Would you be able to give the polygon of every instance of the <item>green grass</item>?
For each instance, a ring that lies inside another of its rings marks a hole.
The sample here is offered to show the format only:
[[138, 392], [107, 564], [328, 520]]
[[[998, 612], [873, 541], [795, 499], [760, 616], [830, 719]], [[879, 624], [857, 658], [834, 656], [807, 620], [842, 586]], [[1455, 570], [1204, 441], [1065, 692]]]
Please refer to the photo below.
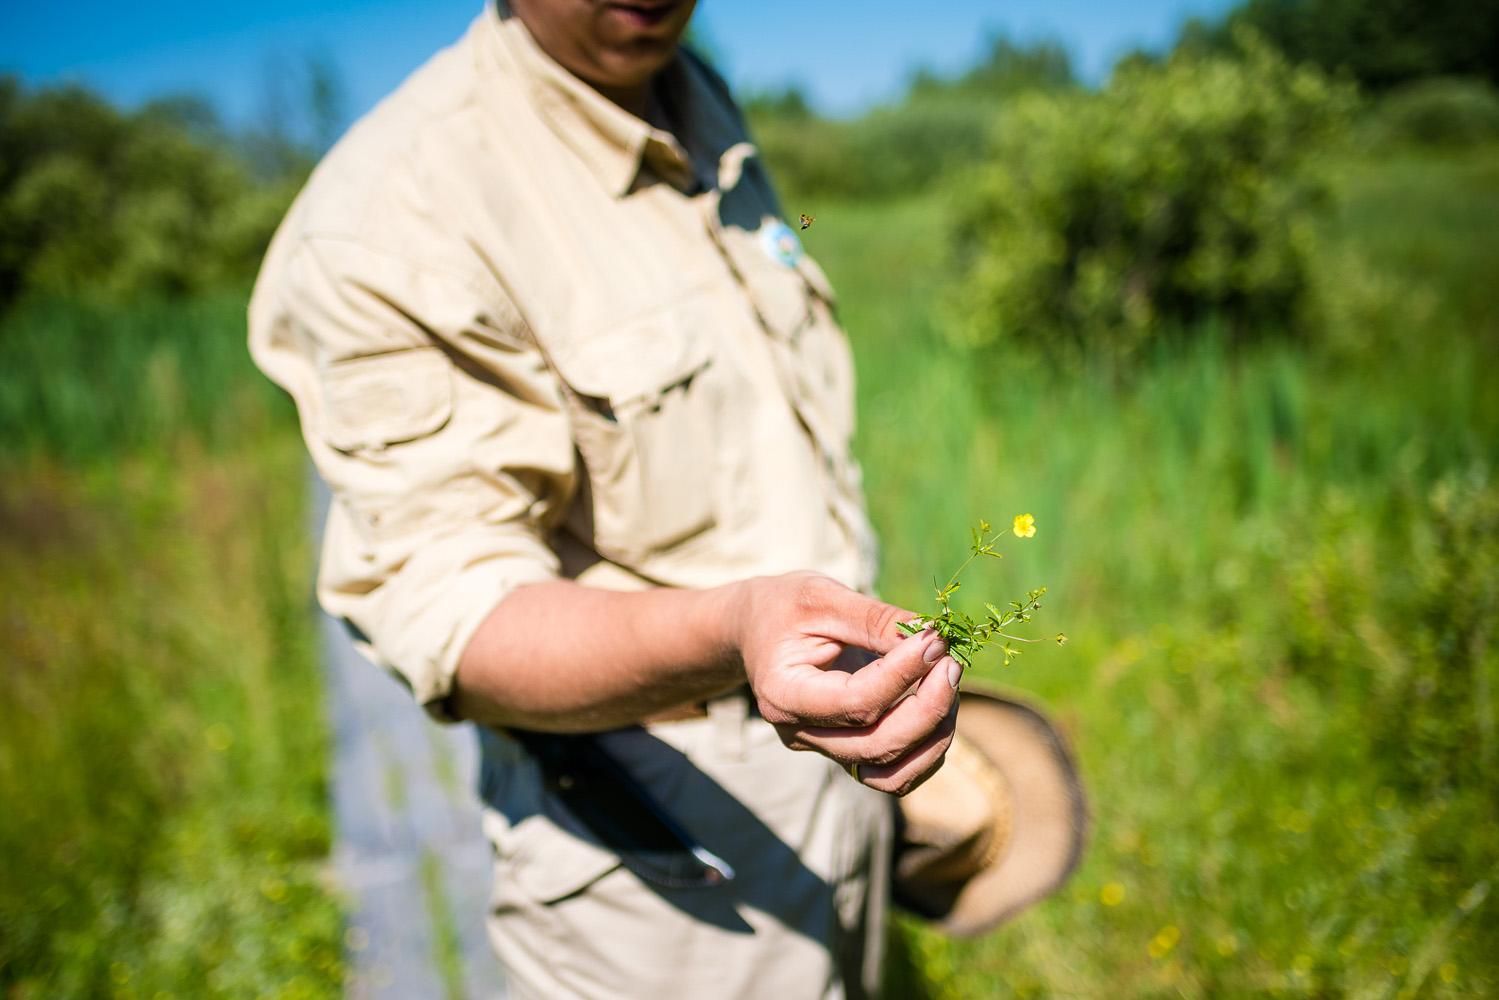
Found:
[[430, 851], [423, 851], [420, 870], [424, 903], [434, 936], [432, 961], [442, 980], [445, 1000], [464, 1000], [466, 993], [463, 981], [463, 958], [461, 937], [443, 881], [443, 869], [439, 858]]
[[0, 454], [0, 639], [6, 652], [7, 679], [0, 696], [0, 992], [9, 998], [213, 996], [333, 997], [342, 994], [341, 914], [323, 876], [330, 835], [326, 786], [329, 748], [310, 612], [311, 559], [305, 505], [305, 459], [286, 406], [261, 386], [244, 353], [242, 301], [229, 298], [110, 311], [74, 306], [34, 306], [0, 323], [0, 408], [6, 430]]
[[291, 410], [277, 389], [255, 371], [247, 356], [244, 337], [246, 299], [242, 292], [226, 292], [192, 300], [143, 300], [130, 305], [56, 299], [24, 302], [2, 318], [0, 345], [0, 462], [40, 453], [72, 465], [92, 461], [109, 461], [122, 452], [154, 452], [186, 434], [210, 449], [234, 445], [274, 431], [284, 434], [293, 427]]
[[1154, 358], [1125, 381], [1107, 374], [1055, 375], [1020, 348], [974, 356], [955, 353], [940, 335], [945, 206], [934, 198], [895, 206], [811, 205], [819, 221], [806, 238], [838, 287], [860, 366], [861, 452], [873, 516], [883, 540], [885, 596], [918, 608], [929, 606], [931, 578], [955, 563], [972, 520], [1034, 512], [1041, 531], [964, 588], [1006, 600], [1041, 582], [1051, 587], [1037, 631], [1068, 631], [1068, 647], [1037, 647], [1012, 668], [983, 673], [1045, 698], [1075, 738], [1092, 796], [1096, 824], [1086, 864], [1066, 891], [998, 935], [958, 945], [911, 927], [912, 947], [935, 995], [1471, 995], [1499, 991], [1499, 811], [1495, 804], [1499, 589], [1499, 387], [1487, 361], [1499, 302], [1499, 170], [1489, 154], [1455, 162], [1411, 160], [1350, 170], [1330, 239], [1355, 243], [1388, 280], [1406, 282], [1422, 305], [1422, 328], [1372, 337], [1363, 356], [1274, 345], [1230, 355], [1211, 342]]

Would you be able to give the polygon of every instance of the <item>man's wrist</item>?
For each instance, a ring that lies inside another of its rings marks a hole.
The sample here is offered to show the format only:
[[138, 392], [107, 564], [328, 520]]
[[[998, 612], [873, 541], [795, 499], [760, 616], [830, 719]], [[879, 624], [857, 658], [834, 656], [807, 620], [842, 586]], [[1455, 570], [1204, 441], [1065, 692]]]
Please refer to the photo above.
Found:
[[703, 602], [699, 617], [699, 627], [712, 654], [714, 663], [720, 665], [726, 674], [733, 674], [739, 680], [745, 680], [743, 655], [744, 617], [753, 580], [741, 580], [699, 592]]

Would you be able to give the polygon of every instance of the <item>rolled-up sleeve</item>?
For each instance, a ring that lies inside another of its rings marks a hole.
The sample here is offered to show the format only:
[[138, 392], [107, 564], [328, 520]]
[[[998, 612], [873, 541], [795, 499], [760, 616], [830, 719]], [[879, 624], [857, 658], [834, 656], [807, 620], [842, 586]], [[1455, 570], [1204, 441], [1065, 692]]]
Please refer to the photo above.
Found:
[[498, 286], [337, 240], [306, 239], [285, 257], [278, 274], [263, 274], [251, 307], [251, 345], [258, 364], [294, 397], [310, 454], [332, 494], [320, 561], [318, 593], [324, 609], [351, 625], [367, 654], [397, 675], [435, 716], [444, 719], [459, 659], [475, 630], [500, 600], [516, 586], [555, 577], [559, 561], [547, 542], [574, 490], [574, 450], [558, 384]]

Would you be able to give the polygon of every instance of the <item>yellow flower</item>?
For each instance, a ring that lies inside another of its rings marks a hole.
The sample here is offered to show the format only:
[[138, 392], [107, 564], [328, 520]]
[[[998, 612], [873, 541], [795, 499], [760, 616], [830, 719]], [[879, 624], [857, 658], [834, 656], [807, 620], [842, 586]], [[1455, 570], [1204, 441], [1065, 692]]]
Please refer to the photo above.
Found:
[[1108, 882], [1100, 890], [1100, 901], [1104, 906], [1113, 907], [1123, 902], [1126, 893], [1123, 884], [1116, 882]]
[[1035, 521], [1033, 515], [1027, 513], [1016, 515], [1013, 520], [1013, 531], [1016, 536], [1022, 538], [1029, 538], [1034, 536], [1036, 532]]
[[1151, 958], [1160, 959], [1173, 950], [1180, 939], [1181, 935], [1179, 928], [1174, 925], [1166, 925], [1157, 932], [1148, 945], [1147, 951]]

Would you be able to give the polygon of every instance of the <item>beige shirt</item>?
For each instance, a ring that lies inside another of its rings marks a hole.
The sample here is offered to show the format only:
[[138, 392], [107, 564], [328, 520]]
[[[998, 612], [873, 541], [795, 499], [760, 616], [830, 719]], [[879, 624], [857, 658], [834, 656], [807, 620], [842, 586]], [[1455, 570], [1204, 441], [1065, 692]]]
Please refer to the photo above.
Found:
[[659, 129], [605, 100], [543, 54], [519, 21], [489, 8], [456, 45], [439, 54], [353, 128], [319, 166], [272, 242], [250, 306], [250, 345], [257, 364], [295, 398], [310, 453], [333, 493], [318, 582], [321, 602], [364, 636], [371, 657], [398, 673], [421, 702], [440, 715], [463, 647], [492, 608], [517, 585], [560, 576], [606, 587], [711, 586], [747, 576], [813, 568], [866, 591], [873, 580], [873, 544], [850, 446], [853, 421], [851, 358], [826, 278], [799, 248], [723, 83], [694, 58], [683, 54], [658, 78]]

